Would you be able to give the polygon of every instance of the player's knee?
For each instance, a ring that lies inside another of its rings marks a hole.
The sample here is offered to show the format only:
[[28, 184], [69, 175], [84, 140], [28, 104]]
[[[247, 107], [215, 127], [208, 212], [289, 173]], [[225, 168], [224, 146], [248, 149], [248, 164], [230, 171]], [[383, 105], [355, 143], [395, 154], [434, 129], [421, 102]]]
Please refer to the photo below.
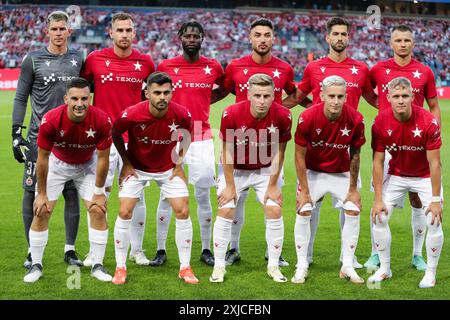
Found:
[[420, 198], [417, 193], [410, 192], [409, 195], [409, 200], [412, 207], [416, 208], [420, 208], [422, 207], [422, 203], [420, 199]]
[[305, 211], [301, 212], [297, 212], [298, 215], [301, 216], [311, 216], [311, 211]]
[[121, 219], [125, 220], [129, 220], [133, 217], [132, 216], [133, 209], [129, 207], [123, 206], [121, 206], [119, 210], [119, 215]]
[[275, 205], [271, 206], [266, 206], [266, 215], [268, 219], [277, 219], [281, 218], [282, 214], [282, 211], [280, 206], [276, 206]]
[[218, 212], [218, 216], [219, 216], [226, 219], [232, 219], [234, 218], [234, 214], [235, 210], [234, 208], [220, 208]]
[[104, 212], [99, 208], [97, 206], [93, 206], [90, 210], [89, 212], [91, 220], [94, 220], [98, 222], [103, 221], [104, 221], [106, 216], [105, 212]]
[[183, 220], [188, 218], [189, 216], [189, 208], [187, 204], [185, 204], [177, 208], [174, 208], [174, 211], [177, 219], [183, 219]]
[[437, 216], [435, 219], [433, 225], [432, 222], [432, 215], [433, 214], [429, 213], [428, 214], [426, 217], [427, 229], [429, 234], [435, 234], [442, 233], [442, 223], [437, 223], [439, 222]]

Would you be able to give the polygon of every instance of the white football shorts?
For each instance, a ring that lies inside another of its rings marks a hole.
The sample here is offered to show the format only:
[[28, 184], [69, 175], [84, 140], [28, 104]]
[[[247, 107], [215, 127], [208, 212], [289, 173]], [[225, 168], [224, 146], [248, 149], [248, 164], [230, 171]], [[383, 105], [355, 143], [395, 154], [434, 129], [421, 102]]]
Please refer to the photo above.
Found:
[[215, 161], [214, 144], [212, 139], [201, 141], [193, 141], [190, 145], [187, 153], [183, 161], [184, 164], [188, 166], [189, 183], [202, 188], [211, 187], [216, 185]]

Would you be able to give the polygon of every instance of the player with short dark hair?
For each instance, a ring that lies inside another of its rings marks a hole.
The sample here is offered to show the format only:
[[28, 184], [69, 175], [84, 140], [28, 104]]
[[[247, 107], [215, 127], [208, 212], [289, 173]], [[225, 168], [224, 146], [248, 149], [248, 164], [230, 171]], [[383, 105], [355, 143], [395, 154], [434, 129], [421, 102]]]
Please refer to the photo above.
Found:
[[[370, 77], [373, 87], [377, 87], [380, 112], [391, 107], [387, 97], [389, 82], [396, 77], [405, 77], [411, 81], [414, 104], [423, 107], [426, 99], [430, 111], [440, 123], [440, 109], [438, 101], [434, 75], [431, 68], [421, 63], [413, 58], [413, 50], [415, 46], [415, 42], [412, 28], [406, 25], [397, 25], [392, 28], [390, 44], [394, 54], [393, 58], [378, 62], [370, 71]], [[409, 191], [409, 201], [411, 205], [412, 217], [413, 250], [411, 263], [418, 271], [426, 271], [426, 263], [422, 255], [426, 226], [426, 222], [425, 211], [419, 197], [416, 193]], [[372, 233], [372, 251], [371, 255], [364, 266], [372, 269], [378, 266], [380, 263]], [[385, 165], [384, 172], [387, 172], [387, 168], [390, 158], [390, 154], [386, 152], [385, 159]]]
[[[264, 18], [258, 18], [251, 25], [249, 35], [249, 40], [252, 46], [252, 53], [241, 58], [233, 60], [226, 68], [225, 73], [224, 87], [230, 92], [234, 93], [236, 97], [236, 102], [247, 101], [248, 84], [248, 80], [253, 74], [262, 73], [271, 76], [275, 84], [274, 91], [274, 101], [282, 105], [282, 101], [283, 89], [290, 97], [295, 99], [297, 89], [294, 82], [294, 72], [292, 67], [286, 62], [272, 55], [272, 50], [274, 39], [274, 34], [272, 22]], [[227, 266], [241, 259], [239, 247], [240, 235], [243, 226], [245, 214], [244, 205], [248, 193], [244, 191], [241, 196], [236, 206], [236, 211], [232, 227], [232, 234], [230, 244], [230, 249], [227, 253]], [[288, 262], [280, 255], [280, 266], [289, 266]]]
[[66, 182], [72, 180], [90, 215], [89, 238], [94, 262], [91, 273], [92, 277], [108, 283], [112, 278], [103, 267], [103, 262], [108, 236], [108, 232], [106, 216], [106, 197], [104, 187], [109, 165], [109, 152], [112, 141], [111, 134], [111, 123], [107, 115], [97, 108], [90, 106], [90, 97], [89, 82], [81, 78], [74, 78], [67, 83], [67, 92], [64, 98], [65, 104], [53, 109], [45, 114], [42, 119], [37, 140], [38, 148], [38, 157], [36, 165], [37, 191], [33, 208], [34, 216], [29, 233], [32, 262], [32, 267], [24, 278], [24, 282], [30, 283], [35, 282], [42, 276], [42, 259], [48, 239], [48, 224], [53, 210]]
[[[33, 218], [33, 203], [35, 196], [37, 145], [38, 130], [43, 116], [46, 112], [64, 103], [64, 97], [66, 90], [66, 82], [79, 75], [83, 60], [81, 52], [68, 48], [68, 40], [72, 31], [70, 27], [68, 14], [61, 11], [54, 11], [47, 16], [45, 32], [49, 40], [47, 47], [36, 51], [30, 52], [23, 59], [15, 97], [12, 118], [13, 153], [16, 160], [21, 163], [25, 163], [23, 182], [24, 191], [22, 205], [22, 214], [26, 238], [29, 246], [29, 231]], [[82, 266], [82, 262], [78, 258], [75, 252], [75, 243], [78, 231], [80, 212], [78, 195], [72, 181], [68, 181], [63, 191], [63, 195], [65, 199], [64, 216], [66, 236], [64, 252], [64, 260], [70, 265]], [[22, 135], [23, 124], [26, 112], [28, 97], [30, 97], [32, 110], [26, 141]], [[27, 269], [31, 267], [31, 254], [29, 249], [24, 265]]]
[[[215, 163], [213, 138], [209, 121], [210, 105], [220, 100], [223, 96], [223, 69], [218, 61], [200, 55], [201, 46], [204, 38], [204, 31], [202, 25], [196, 21], [190, 21], [183, 24], [180, 28], [178, 34], [182, 47], [183, 53], [175, 58], [164, 60], [158, 65], [158, 70], [167, 72], [173, 80], [174, 84], [173, 91], [173, 101], [187, 107], [194, 123], [194, 131], [193, 140], [184, 161], [189, 166], [189, 182], [194, 185], [194, 194], [197, 204], [197, 210], [202, 244], [201, 261], [213, 267], [215, 261], [210, 248], [211, 233], [212, 209], [210, 199], [210, 188], [216, 185], [215, 180]], [[158, 266], [166, 262], [166, 241], [170, 222], [171, 212], [169, 203], [161, 197], [157, 212], [157, 253], [154, 260], [150, 261], [150, 265]], [[219, 86], [216, 90], [213, 86]]]
[[[130, 243], [130, 227], [133, 209], [141, 195], [146, 184], [151, 181], [155, 181], [160, 187], [163, 198], [167, 198], [176, 216], [175, 240], [178, 250], [180, 263], [179, 278], [190, 284], [195, 284], [199, 282], [195, 276], [190, 266], [190, 259], [193, 233], [188, 204], [189, 195], [182, 162], [191, 141], [192, 120], [190, 114], [185, 107], [172, 101], [172, 81], [168, 74], [161, 72], [155, 72], [149, 77], [146, 92], [147, 100], [139, 103], [126, 109], [113, 125], [113, 138], [117, 149], [123, 161], [120, 177], [120, 188], [119, 195], [120, 207], [114, 230], [116, 265], [116, 270], [112, 282], [117, 285], [125, 284], [127, 276], [126, 262], [128, 247]], [[122, 135], [127, 131], [129, 139], [128, 149], [125, 149], [124, 141]], [[179, 151], [175, 150], [179, 141]]]
[[[109, 33], [113, 43], [113, 47], [92, 52], [88, 56], [81, 74], [94, 84], [94, 105], [107, 113], [113, 122], [119, 117], [126, 108], [137, 103], [142, 100], [142, 90], [145, 85], [145, 80], [154, 70], [154, 65], [150, 56], [131, 47], [136, 35], [134, 20], [130, 14], [120, 12], [113, 15]], [[131, 246], [130, 259], [140, 265], [148, 265], [149, 261], [145, 256], [142, 246], [143, 242], [146, 218], [146, 208], [143, 195], [136, 206], [131, 227]], [[110, 194], [116, 170], [120, 171], [121, 165], [120, 157], [113, 144], [110, 155], [110, 167], [106, 183], [107, 196]], [[84, 265], [92, 265], [89, 253], [84, 261]], [[127, 142], [127, 136], [124, 141]]]
[[255, 190], [258, 200], [263, 206], [266, 219], [266, 240], [268, 251], [267, 274], [276, 282], [287, 282], [286, 278], [281, 272], [279, 266], [279, 259], [282, 251], [284, 236], [284, 224], [282, 216], [282, 204], [280, 175], [284, 160], [284, 156], [287, 143], [291, 138], [291, 114], [289, 110], [276, 102], [274, 93], [275, 83], [269, 75], [260, 73], [251, 76], [248, 80], [247, 100], [239, 102], [226, 108], [223, 112], [221, 126], [221, 137], [223, 141], [222, 160], [223, 171], [219, 173], [217, 182], [218, 212], [214, 227], [213, 236], [215, 260], [214, 269], [210, 278], [210, 282], [223, 282], [226, 271], [226, 254], [231, 235], [231, 231], [237, 202], [239, 202], [243, 192], [247, 192], [251, 187]]
[[[426, 242], [427, 262], [425, 274], [419, 284], [420, 289], [434, 287], [436, 282], [436, 272], [443, 244], [444, 238], [442, 227], [442, 212], [441, 165], [440, 159], [441, 135], [439, 122], [436, 116], [422, 107], [414, 103], [413, 86], [410, 80], [404, 77], [398, 77], [391, 80], [388, 85], [387, 98], [392, 107], [381, 109], [372, 126], [372, 148], [374, 152], [373, 163], [373, 185], [375, 193], [374, 203], [372, 208], [373, 238], [380, 261], [380, 268], [367, 281], [372, 282], [379, 282], [392, 277], [390, 261], [391, 232], [389, 226], [389, 221], [395, 207], [402, 206], [406, 193], [412, 192], [416, 193], [422, 206], [427, 231]], [[391, 156], [386, 176], [384, 172], [385, 155], [387, 151]]]

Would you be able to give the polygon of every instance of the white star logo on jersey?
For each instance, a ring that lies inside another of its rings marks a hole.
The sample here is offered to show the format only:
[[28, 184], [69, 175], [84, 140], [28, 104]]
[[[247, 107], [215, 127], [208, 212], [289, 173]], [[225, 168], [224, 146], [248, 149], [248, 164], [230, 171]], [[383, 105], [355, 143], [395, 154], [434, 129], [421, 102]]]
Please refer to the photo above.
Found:
[[72, 56], [72, 60], [69, 62], [71, 62], [73, 67], [77, 67], [77, 62]]
[[178, 126], [180, 125], [176, 125], [174, 122], [174, 120], [171, 125], [168, 126], [170, 130], [170, 132], [176, 131]]
[[223, 118], [224, 118], [228, 115], [227, 111], [224, 111], [223, 114]]
[[433, 119], [432, 122], [432, 124], [436, 124], [434, 125], [438, 126], [438, 123], [436, 119]]
[[392, 133], [392, 130], [390, 129], [388, 129], [387, 132], [390, 137]]
[[110, 61], [108, 60], [105, 61], [106, 67], [109, 67], [110, 63]]
[[126, 118], [127, 116], [127, 112], [124, 112], [121, 117], [122, 118]]
[[61, 130], [60, 132], [60, 136], [63, 137], [65, 132], [63, 131], [65, 130]]
[[142, 66], [139, 62], [138, 60], [135, 64], [133, 64], [135, 68], [135, 72], [137, 70], [142, 71], [141, 68]]
[[46, 60], [48, 61], [45, 61], [45, 63], [47, 66], [48, 68], [50, 65], [50, 61]]
[[325, 67], [321, 67], [320, 69], [322, 73], [324, 73], [326, 69]]
[[280, 78], [281, 71], [280, 73], [277, 68], [276, 70], [271, 72], [273, 73], [273, 78]]
[[246, 76], [248, 72], [248, 69], [244, 69], [243, 71]]
[[351, 70], [352, 74], [358, 74], [359, 69], [357, 69], [353, 64], [352, 68], [348, 68]]
[[267, 128], [269, 131], [269, 133], [275, 133], [278, 128], [273, 125], [273, 122], [270, 127], [267, 127]]
[[414, 130], [412, 130], [412, 131], [414, 135], [414, 137], [421, 137], [421, 132], [424, 130], [419, 130], [419, 129], [416, 125], [416, 129]]
[[211, 74], [212, 69], [207, 65], [204, 69], [203, 67], [203, 69], [205, 73], [205, 75], [209, 74], [210, 76]]
[[317, 129], [316, 130], [316, 131], [319, 136], [322, 130], [319, 128]]
[[389, 74], [391, 70], [392, 69], [386, 69], [386, 74], [389, 75]]
[[96, 131], [93, 131], [91, 127], [88, 131], [84, 131], [87, 133], [87, 138], [91, 137], [95, 138], [95, 135]]
[[419, 72], [417, 68], [415, 72], [412, 72], [414, 77], [413, 78], [421, 79], [420, 78], [420, 76], [423, 74]]
[[348, 130], [346, 126], [345, 127], [345, 128], [340, 130], [342, 133], [341, 137], [342, 136], [349, 136], [349, 134], [351, 130]]
[[179, 68], [174, 68], [175, 75], [176, 74], [178, 74]]

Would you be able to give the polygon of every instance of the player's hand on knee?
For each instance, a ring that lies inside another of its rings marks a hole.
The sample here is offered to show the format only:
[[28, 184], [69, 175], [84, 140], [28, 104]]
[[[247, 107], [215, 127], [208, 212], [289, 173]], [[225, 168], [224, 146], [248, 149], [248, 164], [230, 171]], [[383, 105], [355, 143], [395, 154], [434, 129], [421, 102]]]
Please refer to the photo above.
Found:
[[302, 209], [306, 204], [310, 204], [312, 211], [313, 204], [312, 197], [311, 199], [310, 193], [305, 192], [301, 192], [297, 194], [297, 212], [300, 213]]
[[264, 204], [266, 204], [269, 199], [275, 202], [276, 203], [280, 206], [282, 206], [282, 196], [281, 189], [276, 185], [269, 185], [266, 191], [264, 198]]
[[26, 128], [25, 126], [15, 125], [13, 125], [12, 134], [12, 146], [14, 158], [20, 163], [21, 163], [25, 162], [26, 158], [26, 152], [30, 149], [30, 145], [28, 141], [23, 138], [22, 133], [22, 129]]
[[89, 206], [89, 211], [94, 210], [99, 210], [104, 214], [106, 214], [107, 208], [107, 199], [105, 194], [94, 194], [91, 200], [91, 204]]
[[382, 214], [388, 215], [388, 211], [383, 201], [374, 201], [371, 214], [372, 214], [372, 220], [374, 224], [376, 224], [377, 216], [379, 222], [382, 223]]
[[235, 201], [236, 204], [237, 198], [236, 191], [234, 186], [227, 185], [226, 187], [221, 194], [218, 195], [218, 203], [219, 207], [221, 207], [231, 201]]
[[345, 204], [348, 200], [349, 201], [353, 203], [358, 207], [361, 212], [362, 209], [361, 196], [358, 190], [349, 190], [345, 199], [344, 202]]
[[124, 162], [122, 169], [120, 173], [119, 180], [119, 185], [126, 181], [133, 176], [134, 176], [137, 180], [138, 176], [135, 170], [131, 164], [125, 164]]
[[41, 217], [42, 215], [50, 213], [50, 204], [46, 195], [38, 194], [35, 199], [33, 205], [33, 214], [38, 217]]
[[443, 212], [441, 203], [436, 202], [432, 202], [427, 209], [425, 213], [425, 215], [427, 215], [431, 213], [432, 215], [431, 225], [434, 225], [435, 222], [437, 222], [437, 226], [439, 226], [442, 221], [442, 214]]

